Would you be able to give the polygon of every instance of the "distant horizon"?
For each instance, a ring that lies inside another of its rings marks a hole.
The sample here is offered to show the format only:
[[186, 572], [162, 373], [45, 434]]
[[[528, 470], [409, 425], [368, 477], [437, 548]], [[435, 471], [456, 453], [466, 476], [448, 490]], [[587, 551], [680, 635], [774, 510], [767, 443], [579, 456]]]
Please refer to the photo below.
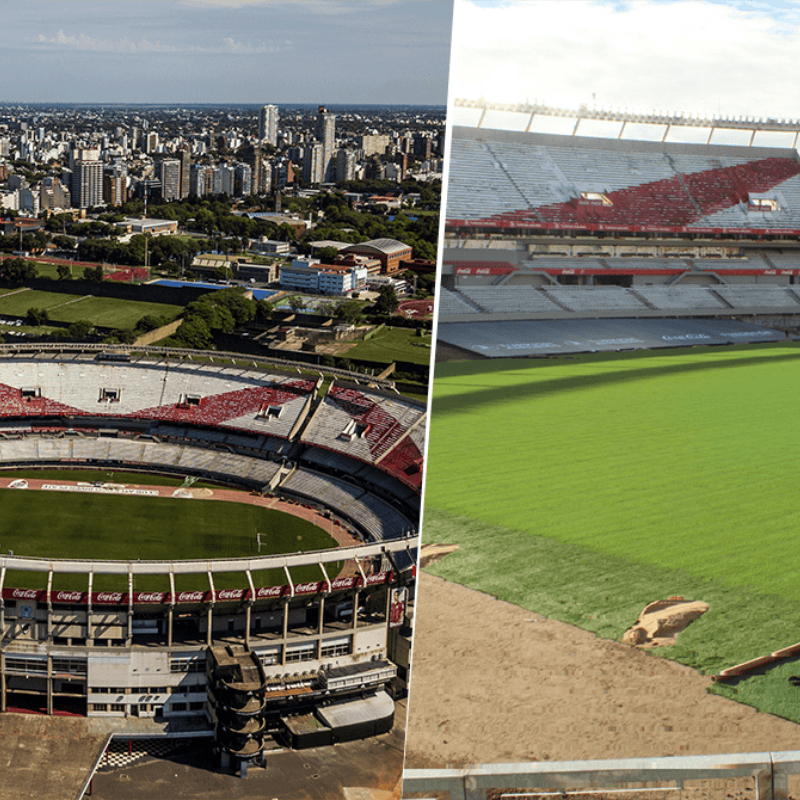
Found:
[[192, 108], [196, 107], [217, 108], [260, 108], [265, 105], [275, 105], [281, 108], [295, 109], [312, 108], [322, 105], [329, 109], [352, 109], [409, 108], [446, 110], [446, 103], [437, 104], [425, 103], [360, 103], [280, 102], [276, 101], [259, 103], [213, 102], [155, 102], [151, 103], [132, 101], [128, 102], [124, 101], [107, 102], [101, 101], [44, 101], [0, 100], [0, 108], [15, 106], [28, 107], [113, 107], [117, 108], [134, 107], [163, 108]]

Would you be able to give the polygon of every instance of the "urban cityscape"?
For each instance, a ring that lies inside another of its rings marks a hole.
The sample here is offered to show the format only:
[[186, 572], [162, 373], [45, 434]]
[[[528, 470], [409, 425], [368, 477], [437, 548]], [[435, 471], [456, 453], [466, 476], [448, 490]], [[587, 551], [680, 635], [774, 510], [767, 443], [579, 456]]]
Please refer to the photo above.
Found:
[[[41, 743], [84, 725], [59, 780], [105, 796], [124, 798], [130, 765], [144, 769], [129, 789], [138, 797], [157, 778], [192, 794], [210, 778], [242, 781], [236, 794], [257, 796], [265, 779], [277, 797], [302, 797], [309, 779], [320, 797], [339, 797], [344, 786], [361, 786], [387, 797], [399, 782], [404, 741], [431, 349], [445, 107], [264, 104], [260, 106], [8, 105], [0, 108], [0, 330], [8, 371], [0, 380], [12, 406], [5, 405], [2, 489], [59, 486], [59, 515], [88, 479], [101, 495], [163, 493], [181, 508], [127, 518], [124, 538], [112, 534], [122, 505], [94, 513], [112, 523], [111, 541], [101, 545], [103, 522], [95, 523], [99, 557], [125, 560], [124, 542], [160, 541], [158, 530], [177, 524], [170, 550], [143, 545], [125, 584], [88, 559], [88, 586], [80, 576], [37, 575], [37, 556], [61, 548], [61, 523], [40, 552], [26, 535], [15, 542], [10, 505], [2, 541], [13, 543], [0, 575], [0, 711], [54, 721]], [[321, 562], [312, 536], [288, 566], [271, 533], [254, 535], [238, 515], [254, 504], [280, 513], [270, 526], [309, 524], [335, 548]], [[203, 525], [185, 510], [186, 499], [208, 500], [208, 520], [221, 500], [230, 510], [212, 536], [180, 545], [182, 529]], [[161, 562], [178, 571], [167, 587], [157, 575]], [[199, 574], [190, 562], [211, 548]]]

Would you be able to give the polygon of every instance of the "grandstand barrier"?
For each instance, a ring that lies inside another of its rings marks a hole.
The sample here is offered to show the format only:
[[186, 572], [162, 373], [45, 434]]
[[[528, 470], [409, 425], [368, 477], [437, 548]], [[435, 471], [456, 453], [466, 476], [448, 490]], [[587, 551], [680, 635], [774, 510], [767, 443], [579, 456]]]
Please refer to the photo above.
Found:
[[800, 778], [800, 751], [725, 754], [717, 755], [560, 762], [544, 762], [486, 765], [467, 769], [403, 770], [403, 800], [427, 800], [435, 796], [437, 800], [537, 800], [548, 795], [564, 799], [599, 794], [640, 799], [647, 797], [680, 799], [685, 795], [692, 798], [703, 797], [712, 800], [734, 796], [726, 782], [750, 790], [738, 796], [762, 800], [790, 800], [797, 797], [793, 790]]
[[439, 324], [438, 339], [446, 343], [488, 358], [581, 353], [709, 345], [783, 341], [786, 337], [785, 333], [729, 319], [665, 318], [657, 315], [664, 312], [648, 312], [653, 317], [635, 319], [614, 317], [570, 318], [539, 320], [515, 320], [458, 322], [444, 321]]

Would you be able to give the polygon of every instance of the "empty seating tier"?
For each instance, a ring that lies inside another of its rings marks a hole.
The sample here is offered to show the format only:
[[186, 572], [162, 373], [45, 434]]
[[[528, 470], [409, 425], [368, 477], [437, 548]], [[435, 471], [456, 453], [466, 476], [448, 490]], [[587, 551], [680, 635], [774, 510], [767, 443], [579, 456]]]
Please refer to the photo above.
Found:
[[[613, 141], [504, 132], [454, 130], [446, 214], [451, 226], [575, 228], [586, 226], [685, 229], [700, 227], [753, 229], [776, 228], [800, 229], [800, 166], [794, 151], [757, 150], [742, 154], [743, 148]], [[751, 202], [751, 195], [768, 196], [769, 207]]]

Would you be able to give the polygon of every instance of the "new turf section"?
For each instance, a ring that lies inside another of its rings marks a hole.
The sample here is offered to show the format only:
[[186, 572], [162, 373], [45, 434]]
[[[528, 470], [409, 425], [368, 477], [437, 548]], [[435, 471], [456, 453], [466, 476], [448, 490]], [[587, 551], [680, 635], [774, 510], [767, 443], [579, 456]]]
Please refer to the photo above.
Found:
[[[255, 534], [262, 533], [261, 556], [336, 547], [336, 541], [322, 529], [303, 519], [274, 510], [252, 505], [211, 500], [193, 500], [152, 497], [116, 496], [8, 489], [0, 491], [0, 552], [12, 551], [17, 556], [87, 559], [139, 560], [177, 560], [230, 558], [259, 556]], [[7, 576], [5, 585], [44, 588], [47, 573], [28, 573], [20, 576]], [[136, 578], [136, 590], [168, 590], [168, 578]], [[179, 576], [179, 589], [208, 588], [207, 576]], [[58, 577], [56, 588], [85, 588], [86, 576], [62, 576]], [[317, 580], [321, 573], [314, 566], [291, 571], [296, 581]], [[94, 580], [97, 590], [115, 589], [120, 583], [119, 578], [97, 575]], [[214, 581], [216, 588], [230, 588], [227, 583], [247, 585], [245, 576]], [[273, 577], [278, 584], [285, 584], [285, 574], [279, 569]]]
[[[432, 567], [432, 571], [520, 605], [618, 639], [648, 601], [678, 594], [710, 603], [710, 612], [693, 624], [662, 654], [712, 672], [800, 640], [800, 561], [795, 532], [800, 500], [792, 485], [793, 467], [800, 449], [800, 428], [794, 421], [800, 375], [800, 349], [796, 344], [577, 357], [569, 360], [515, 360], [438, 364], [431, 421], [424, 540], [459, 543], [463, 549]], [[800, 693], [790, 687], [781, 669], [718, 690], [760, 707], [799, 720]]]

